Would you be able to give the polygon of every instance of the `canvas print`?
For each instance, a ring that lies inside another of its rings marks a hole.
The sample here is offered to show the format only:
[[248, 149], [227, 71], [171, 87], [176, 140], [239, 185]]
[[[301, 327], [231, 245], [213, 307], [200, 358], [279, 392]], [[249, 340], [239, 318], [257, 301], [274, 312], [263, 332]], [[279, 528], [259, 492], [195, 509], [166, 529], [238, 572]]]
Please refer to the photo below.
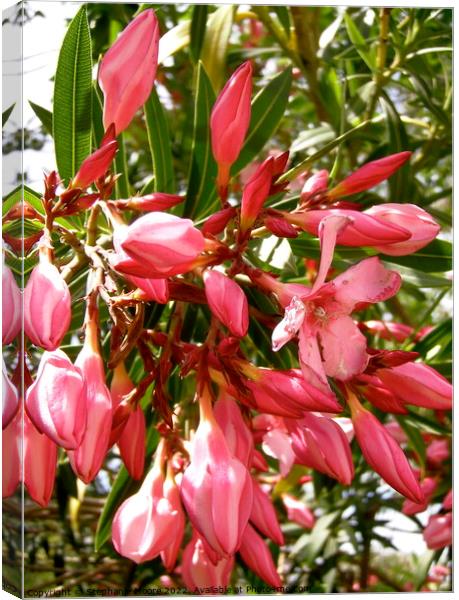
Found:
[[452, 591], [452, 98], [452, 8], [340, 6], [114, 3], [25, 1], [5, 9], [3, 69], [3, 590], [21, 598], [52, 597], [301, 594]]

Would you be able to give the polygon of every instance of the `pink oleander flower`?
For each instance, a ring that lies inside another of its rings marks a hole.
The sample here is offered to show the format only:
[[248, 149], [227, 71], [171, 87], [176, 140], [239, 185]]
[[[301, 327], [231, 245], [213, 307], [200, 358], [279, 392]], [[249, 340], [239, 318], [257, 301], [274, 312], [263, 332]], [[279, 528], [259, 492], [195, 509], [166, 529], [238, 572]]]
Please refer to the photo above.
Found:
[[200, 399], [200, 422], [192, 442], [191, 461], [184, 473], [181, 485], [182, 500], [192, 524], [214, 553], [219, 557], [226, 557], [237, 551], [252, 508], [252, 486], [250, 476], [245, 466], [232, 455], [223, 433], [214, 416], [211, 405], [210, 389], [204, 387]]
[[176, 563], [178, 554], [183, 540], [186, 521], [180, 498], [180, 491], [176, 484], [173, 473], [170, 461], [167, 468], [167, 475], [163, 487], [164, 496], [170, 503], [172, 510], [176, 512], [174, 528], [175, 528], [175, 534], [171, 542], [161, 553], [161, 558], [164, 565], [168, 571], [172, 571]]
[[208, 590], [214, 588], [227, 588], [229, 584], [231, 574], [234, 564], [234, 555], [227, 558], [222, 558], [215, 564], [211, 559], [207, 553], [203, 541], [195, 531], [193, 531], [193, 536], [191, 540], [184, 549], [182, 557], [181, 570], [182, 577], [188, 591], [194, 594], [203, 594], [208, 593]]
[[405, 362], [407, 363], [389, 368], [377, 369], [375, 374], [382, 382], [385, 387], [403, 404], [409, 404], [436, 410], [452, 410], [452, 386], [449, 381], [432, 368], [422, 363], [414, 362]]
[[232, 75], [220, 93], [213, 107], [210, 120], [212, 151], [218, 166], [217, 184], [219, 188], [226, 188], [229, 180], [230, 167], [237, 159], [241, 151], [250, 122], [251, 115], [252, 69], [252, 64], [248, 61], [240, 66]]
[[241, 231], [245, 232], [254, 224], [270, 192], [271, 184], [273, 176], [274, 161], [274, 157], [268, 157], [258, 168], [249, 180], [244, 187], [242, 196], [240, 217], [241, 221]]
[[244, 337], [247, 333], [249, 322], [249, 312], [247, 299], [242, 289], [236, 282], [220, 272], [213, 269], [207, 269], [204, 273], [203, 277], [206, 297], [211, 312], [228, 328], [232, 335], [239, 337]]
[[429, 549], [434, 550], [440, 549], [452, 545], [452, 512], [448, 512], [445, 514], [439, 514], [430, 516], [428, 523], [423, 532], [424, 539]]
[[265, 454], [277, 459], [279, 462], [279, 470], [282, 477], [287, 477], [292, 467], [295, 460], [295, 454], [293, 450], [291, 440], [286, 431], [282, 421], [281, 425], [271, 428], [263, 435], [262, 448]]
[[316, 520], [311, 510], [301, 501], [290, 494], [282, 494], [282, 500], [287, 512], [287, 516], [289, 520], [307, 529], [313, 529]]
[[355, 396], [349, 392], [347, 397], [351, 412], [355, 435], [367, 463], [392, 487], [408, 499], [419, 504], [424, 501], [424, 496], [418, 481], [401, 448], [390, 434], [372, 413], [363, 408]]
[[106, 53], [100, 64], [98, 79], [104, 95], [103, 123], [106, 130], [113, 122], [115, 126], [117, 135], [127, 128], [139, 108], [147, 101], [153, 87], [158, 62], [159, 26], [155, 13], [152, 9], [147, 9], [139, 14], [123, 31], [115, 42]]
[[94, 152], [84, 160], [72, 181], [72, 187], [84, 189], [88, 187], [104, 175], [108, 170], [116, 154], [118, 147], [116, 140], [112, 140], [104, 143]]
[[56, 266], [50, 262], [45, 247], [41, 247], [38, 265], [32, 271], [24, 291], [24, 327], [26, 335], [34, 345], [52, 351], [57, 349], [68, 330], [71, 319], [71, 297], [69, 289]]
[[384, 425], [385, 428], [396, 441], [400, 444], [406, 444], [408, 441], [405, 431], [401, 427], [397, 421], [393, 420], [388, 420]]
[[276, 544], [280, 546], [284, 546], [284, 537], [280, 528], [275, 509], [268, 494], [265, 493], [257, 482], [253, 479], [253, 501], [250, 519], [251, 524], [255, 526], [260, 533], [269, 538]]
[[14, 417], [3, 430], [2, 435], [2, 497], [5, 498], [12, 496], [16, 490], [21, 480], [22, 458], [22, 409], [17, 411]]
[[2, 344], [10, 344], [18, 335], [21, 329], [22, 302], [21, 293], [11, 270], [4, 264], [2, 264]]
[[411, 204], [405, 204], [386, 203], [386, 204], [372, 207], [362, 212], [344, 208], [334, 208], [319, 210], [313, 210], [283, 215], [287, 221], [300, 227], [313, 235], [318, 235], [320, 223], [327, 217], [334, 216], [349, 219], [348, 225], [337, 235], [337, 243], [346, 246], [364, 246], [373, 247], [384, 254], [401, 256], [411, 254], [422, 248], [435, 239], [438, 234], [440, 227], [432, 217], [421, 208]]
[[244, 532], [241, 545], [239, 549], [239, 554], [246, 565], [264, 581], [274, 588], [282, 587], [282, 583], [278, 573], [271, 554], [265, 542], [256, 532], [249, 523]]
[[118, 509], [113, 520], [112, 531], [112, 540], [116, 551], [123, 556], [137, 563], [141, 563], [153, 559], [166, 549], [173, 541], [175, 536], [179, 534], [182, 522], [178, 511], [174, 509], [170, 501], [165, 497], [163, 467], [164, 462], [163, 451], [163, 442], [160, 442], [156, 455], [155, 463], [142, 484], [138, 492], [124, 501]]
[[328, 192], [328, 197], [332, 199], [362, 192], [375, 186], [392, 176], [410, 157], [412, 153], [408, 151], [404, 151], [368, 163], [363, 166], [339, 183]]
[[115, 229], [114, 238], [114, 247], [118, 255], [115, 264], [115, 268], [123, 273], [140, 277], [151, 278], [164, 278], [186, 272], [192, 268], [193, 262], [204, 249], [204, 239], [200, 231], [194, 227], [191, 220], [160, 212], [154, 212], [142, 216], [128, 226], [120, 226]]
[[224, 435], [231, 455], [238, 459], [243, 465], [249, 468], [251, 464], [254, 448], [253, 436], [242, 416], [241, 412], [235, 400], [229, 394], [222, 392], [214, 406], [214, 416]]
[[284, 419], [292, 443], [292, 447], [295, 454], [295, 462], [305, 465], [336, 479], [344, 485], [349, 485], [354, 477], [354, 469], [349, 441], [341, 426], [331, 418], [319, 414], [305, 413], [301, 420]]
[[17, 388], [10, 379], [7, 372], [5, 363], [2, 357], [2, 428], [5, 429], [10, 424], [17, 412], [19, 407], [19, 396]]
[[427, 446], [426, 453], [426, 458], [429, 463], [434, 466], [438, 467], [450, 457], [450, 449], [448, 441], [445, 439], [435, 439]]
[[426, 510], [437, 487], [437, 480], [432, 477], [427, 477], [420, 483], [421, 490], [424, 495], [424, 501], [421, 503], [416, 503], [408, 499], [403, 502], [402, 512], [407, 515], [413, 515], [422, 512]]
[[87, 413], [87, 407], [85, 401], [86, 385], [80, 369], [74, 365], [63, 351], [57, 350], [51, 352], [44, 352], [41, 358], [35, 382], [26, 391], [26, 411], [37, 429], [42, 433], [48, 436], [57, 445], [69, 450], [76, 449], [81, 443], [86, 431]]
[[[130, 406], [127, 409], [127, 417], [114, 432], [112, 426], [112, 433], [109, 445], [116, 442], [119, 448], [121, 457], [131, 477], [136, 480], [140, 480], [143, 476], [144, 470], [146, 447], [146, 425], [144, 412], [139, 404], [134, 408]], [[125, 368], [124, 362], [120, 362], [115, 368], [111, 384], [110, 391], [112, 402], [113, 425], [115, 422], [115, 414], [124, 396], [130, 393], [135, 388]]]
[[302, 188], [300, 198], [302, 204], [307, 202], [314, 196], [320, 192], [324, 192], [327, 191], [329, 174], [327, 170], [320, 170], [309, 177], [305, 182]]
[[26, 414], [24, 414], [24, 480], [25, 486], [31, 498], [41, 506], [45, 507], [49, 504], [53, 491], [55, 480], [58, 451], [57, 445], [48, 437], [40, 433]]
[[273, 350], [277, 351], [299, 332], [299, 359], [305, 380], [319, 389], [328, 390], [327, 375], [343, 382], [364, 371], [368, 362], [366, 339], [350, 315], [362, 303], [374, 303], [385, 300], [396, 294], [401, 284], [401, 277], [397, 272], [386, 269], [376, 257], [363, 260], [328, 283], [323, 283], [328, 267], [324, 270], [323, 265], [331, 262], [331, 255], [327, 261], [324, 251], [320, 269], [316, 282], [311, 290], [305, 287], [305, 292], [300, 296], [294, 295], [286, 309], [284, 318], [276, 327], [272, 334]]
[[105, 383], [104, 365], [99, 349], [97, 326], [93, 320], [86, 323], [85, 338], [84, 344], [75, 362], [75, 366], [79, 368], [86, 384], [85, 393], [81, 400], [85, 403], [88, 416], [86, 430], [82, 441], [76, 450], [68, 450], [70, 463], [75, 473], [83, 482], [88, 483], [93, 480], [101, 468], [108, 449], [112, 422], [112, 402], [110, 393]]
[[368, 332], [384, 340], [395, 341], [402, 343], [412, 335], [414, 331], [413, 327], [400, 323], [377, 320], [369, 320], [371, 321], [366, 321], [360, 324], [360, 326], [364, 332]]

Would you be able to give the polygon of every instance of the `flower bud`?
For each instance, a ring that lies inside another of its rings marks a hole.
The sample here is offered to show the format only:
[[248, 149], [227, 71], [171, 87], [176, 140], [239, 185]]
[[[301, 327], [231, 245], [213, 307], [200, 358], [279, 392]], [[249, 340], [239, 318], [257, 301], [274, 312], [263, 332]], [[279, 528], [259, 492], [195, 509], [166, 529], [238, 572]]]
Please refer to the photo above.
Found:
[[242, 559], [249, 568], [264, 581], [274, 588], [282, 587], [282, 583], [278, 574], [271, 554], [265, 542], [249, 524], [245, 529], [239, 552]]
[[127, 200], [121, 200], [115, 201], [115, 205], [122, 208], [144, 212], [152, 212], [168, 210], [184, 201], [185, 196], [174, 195], [167, 193], [161, 193], [157, 192], [144, 196], [139, 197], [135, 196]]
[[252, 64], [248, 61], [240, 66], [232, 75], [220, 93], [213, 107], [210, 120], [211, 139], [213, 155], [219, 167], [218, 187], [226, 187], [229, 179], [229, 170], [240, 154], [250, 122], [251, 113], [252, 69]]
[[183, 551], [181, 569], [183, 579], [188, 591], [194, 594], [204, 594], [206, 589], [213, 588], [227, 588], [229, 584], [231, 574], [234, 564], [234, 557], [222, 558], [215, 565], [207, 553], [202, 540], [194, 530], [192, 538]]
[[239, 408], [235, 400], [228, 394], [222, 393], [214, 406], [214, 412], [215, 418], [222, 430], [231, 453], [235, 457], [244, 465], [249, 468], [251, 464], [254, 446], [252, 434], [242, 416]]
[[107, 52], [101, 62], [98, 77], [100, 86], [104, 95], [104, 102], [103, 121], [105, 129], [114, 122], [117, 135], [127, 128], [139, 108], [147, 101], [153, 87], [158, 61], [159, 27], [155, 12], [151, 9], [147, 9], [139, 14], [123, 31]]
[[315, 522], [315, 517], [311, 510], [302, 502], [290, 494], [283, 494], [282, 499], [287, 512], [287, 516], [289, 520], [307, 529], [313, 529]]
[[17, 388], [11, 381], [7, 372], [5, 363], [2, 357], [2, 428], [5, 429], [10, 423], [18, 411], [19, 403], [19, 397]]
[[363, 166], [339, 183], [332, 189], [328, 193], [328, 197], [332, 199], [362, 192], [375, 186], [392, 176], [410, 157], [412, 153], [408, 151], [404, 151], [368, 163]]
[[432, 477], [426, 477], [421, 483], [420, 485], [422, 492], [424, 495], [424, 501], [420, 503], [416, 503], [410, 500], [406, 499], [403, 504], [402, 510], [403, 514], [408, 515], [413, 515], [422, 512], [426, 510], [437, 487], [437, 480]]
[[49, 503], [54, 487], [58, 452], [58, 448], [52, 440], [38, 431], [25, 413], [24, 415], [24, 483], [31, 498], [41, 506], [46, 507]]
[[4, 264], [2, 266], [2, 344], [10, 344], [17, 336], [21, 329], [22, 300], [20, 291], [13, 274], [9, 267]]
[[63, 351], [57, 350], [51, 352], [43, 352], [35, 381], [28, 389], [26, 395], [26, 409], [35, 426], [40, 432], [45, 434], [58, 445], [67, 449], [76, 449], [81, 443], [86, 430], [87, 408], [84, 400], [86, 391], [83, 376], [79, 368], [74, 365]]
[[81, 165], [77, 173], [72, 181], [72, 187], [77, 188], [85, 189], [88, 187], [104, 175], [108, 170], [113, 160], [118, 149], [118, 145], [115, 139], [103, 145], [85, 159]]
[[166, 304], [169, 300], [170, 295], [168, 281], [167, 279], [151, 279], [127, 275], [126, 277], [132, 284], [136, 285], [138, 289], [134, 294], [136, 298], [147, 301], [153, 301], [162, 304]]
[[450, 454], [449, 442], [445, 439], [435, 439], [431, 441], [426, 450], [426, 456], [427, 462], [435, 467], [439, 467], [449, 458]]
[[192, 268], [193, 262], [204, 249], [204, 239], [200, 231], [194, 227], [191, 220], [160, 212], [153, 212], [140, 217], [129, 226], [117, 228], [119, 232], [117, 243], [130, 259], [126, 263], [120, 262], [115, 266], [120, 272], [148, 278], [164, 278], [186, 272]]
[[177, 512], [165, 496], [163, 491], [164, 477], [162, 473], [161, 466], [156, 459], [155, 464], [147, 476], [138, 492], [124, 501], [118, 509], [113, 520], [112, 531], [112, 541], [117, 552], [123, 556], [137, 563], [148, 561], [156, 557], [173, 541], [178, 529]]
[[260, 533], [269, 538], [276, 544], [280, 546], [284, 545], [284, 537], [280, 528], [275, 509], [269, 497], [261, 488], [257, 482], [253, 479], [253, 503], [250, 518], [250, 522], [257, 528]]
[[247, 333], [249, 322], [248, 302], [244, 292], [236, 282], [218, 271], [207, 269], [203, 276], [206, 297], [211, 311], [230, 331], [233, 336], [240, 337], [244, 337]]
[[118, 440], [118, 445], [122, 459], [130, 475], [133, 479], [138, 480], [142, 478], [144, 470], [146, 447], [146, 428], [145, 415], [139, 404], [129, 416]]
[[350, 405], [355, 434], [366, 462], [391, 486], [405, 497], [417, 503], [423, 502], [424, 497], [418, 481], [401, 448], [390, 434], [372, 413], [363, 408], [355, 397], [347, 396]]
[[245, 232], [253, 225], [257, 218], [270, 191], [273, 174], [274, 161], [273, 157], [268, 157], [259, 167], [244, 187], [241, 204], [241, 231]]
[[22, 410], [18, 410], [15, 416], [3, 430], [2, 435], [2, 497], [5, 498], [12, 496], [16, 490], [21, 480], [21, 476], [22, 462], [21, 458], [22, 450]]
[[175, 565], [180, 547], [182, 543], [184, 534], [186, 521], [180, 498], [180, 492], [175, 482], [171, 464], [168, 462], [167, 475], [163, 487], [164, 496], [170, 503], [172, 511], [176, 512], [175, 521], [175, 534], [171, 542], [161, 553], [161, 559], [167, 571], [172, 571]]
[[452, 512], [449, 512], [444, 514], [431, 515], [426, 527], [423, 532], [424, 539], [429, 549], [436, 550], [452, 545]]
[[325, 192], [327, 189], [329, 174], [327, 170], [321, 170], [311, 175], [305, 182], [301, 191], [300, 199], [302, 204], [303, 204], [310, 200], [312, 197], [320, 192]]
[[84, 345], [75, 362], [75, 366], [79, 368], [83, 376], [86, 386], [85, 394], [80, 400], [85, 403], [88, 417], [86, 431], [82, 441], [76, 450], [69, 450], [68, 453], [71, 465], [75, 473], [83, 482], [88, 483], [94, 479], [101, 467], [108, 449], [110, 437], [112, 420], [112, 403], [109, 391], [105, 383], [104, 365], [99, 351], [97, 335], [97, 325], [91, 321], [86, 324], [86, 332]]
[[232, 456], [222, 431], [215, 419], [211, 406], [210, 391], [205, 387], [200, 398], [200, 423], [193, 439], [190, 464], [185, 471], [182, 479], [181, 490], [182, 499], [191, 522], [195, 528], [218, 557], [225, 557], [234, 553], [238, 548], [252, 508], [252, 486], [249, 474], [245, 466], [236, 458]]
[[25, 333], [32, 343], [46, 350], [53, 351], [59, 346], [68, 330], [71, 319], [71, 297], [69, 289], [56, 266], [51, 263], [45, 252], [40, 252], [39, 264], [32, 271], [24, 291], [24, 323]]

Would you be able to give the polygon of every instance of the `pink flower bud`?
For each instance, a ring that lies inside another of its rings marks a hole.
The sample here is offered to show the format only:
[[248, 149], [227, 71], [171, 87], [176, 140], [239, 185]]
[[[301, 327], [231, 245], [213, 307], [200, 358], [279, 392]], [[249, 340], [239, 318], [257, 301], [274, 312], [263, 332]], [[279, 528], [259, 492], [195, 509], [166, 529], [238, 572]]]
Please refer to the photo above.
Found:
[[71, 296], [67, 285], [56, 266], [51, 263], [44, 252], [40, 252], [39, 264], [32, 271], [24, 291], [24, 323], [25, 333], [32, 343], [49, 351], [55, 350], [61, 343], [68, 330], [71, 319]]
[[133, 479], [138, 480], [142, 478], [144, 470], [146, 447], [146, 425], [144, 413], [140, 405], [134, 408], [129, 403], [126, 407], [126, 413], [121, 420], [117, 414], [120, 404], [123, 400], [124, 396], [128, 395], [134, 388], [134, 386], [128, 375], [123, 362], [121, 362], [115, 367], [110, 389], [112, 401], [112, 428], [109, 446], [116, 442], [119, 448], [121, 457], [130, 475]]
[[99, 351], [97, 335], [97, 328], [94, 322], [90, 321], [86, 326], [86, 335], [84, 345], [75, 362], [75, 366], [79, 368], [83, 376], [86, 386], [85, 394], [80, 401], [85, 403], [88, 417], [86, 431], [82, 441], [77, 449], [68, 451], [71, 466], [78, 477], [87, 484], [93, 480], [102, 466], [109, 444], [112, 420], [112, 402], [109, 391], [105, 383], [104, 365]]
[[287, 512], [287, 516], [289, 520], [307, 529], [313, 529], [315, 522], [315, 517], [311, 510], [301, 501], [289, 494], [283, 494], [282, 499]]
[[24, 483], [31, 498], [41, 506], [45, 508], [48, 504], [52, 495], [55, 479], [58, 448], [52, 440], [38, 431], [25, 413], [24, 415]]
[[84, 401], [85, 393], [85, 383], [80, 369], [73, 365], [65, 353], [59, 349], [54, 352], [43, 352], [35, 381], [28, 389], [26, 395], [26, 409], [35, 426], [40, 432], [45, 434], [58, 445], [67, 449], [76, 449], [81, 443], [86, 430], [87, 408]]
[[217, 235], [221, 233], [226, 227], [231, 219], [236, 215], [236, 211], [234, 207], [229, 207], [216, 212], [208, 217], [202, 228], [202, 234], [205, 236], [213, 235]]
[[426, 456], [427, 462], [436, 467], [438, 467], [449, 458], [450, 454], [449, 442], [445, 439], [434, 439], [428, 446], [426, 450]]
[[251, 464], [254, 447], [253, 438], [249, 429], [241, 414], [241, 412], [235, 400], [228, 394], [222, 393], [214, 406], [214, 414], [217, 422], [221, 428], [227, 442], [230, 453], [244, 465], [249, 468]]
[[452, 386], [445, 378], [432, 368], [422, 363], [407, 362], [407, 363], [387, 369], [378, 369], [376, 373], [386, 387], [404, 404], [410, 404], [436, 410], [452, 410]]
[[249, 524], [245, 530], [239, 552], [242, 559], [249, 568], [264, 581], [274, 588], [282, 587], [282, 583], [278, 573], [271, 554], [265, 542]]
[[210, 392], [206, 387], [200, 398], [201, 415], [199, 426], [193, 439], [190, 464], [185, 471], [182, 479], [181, 490], [182, 499], [192, 524], [214, 552], [221, 558], [234, 553], [238, 548], [251, 511], [252, 503], [252, 483], [246, 467], [237, 459], [232, 456], [222, 431], [215, 419], [211, 407]]
[[211, 139], [213, 155], [219, 167], [219, 185], [223, 187], [227, 185], [230, 166], [236, 161], [242, 148], [250, 122], [251, 112], [252, 74], [252, 64], [248, 61], [240, 66], [232, 75], [220, 93], [213, 107], [210, 120]]
[[354, 477], [354, 470], [349, 442], [346, 435], [340, 426], [332, 419], [324, 416], [306, 412], [300, 421], [285, 420], [292, 442], [292, 446], [296, 456], [296, 462], [308, 466], [337, 480], [344, 485], [349, 485]]
[[135, 297], [143, 300], [156, 302], [160, 304], [166, 304], [169, 300], [170, 295], [168, 281], [167, 279], [150, 279], [133, 276], [125, 276], [130, 282], [137, 286], [138, 290], [135, 293]]
[[178, 531], [178, 514], [164, 494], [163, 490], [164, 478], [160, 466], [155, 460], [155, 465], [148, 474], [138, 492], [124, 501], [118, 509], [113, 520], [112, 531], [112, 541], [117, 552], [123, 556], [137, 563], [151, 560], [157, 556], [170, 545]]
[[103, 121], [105, 129], [114, 122], [117, 135], [127, 128], [137, 111], [147, 100], [150, 95], [154, 82], [158, 61], [159, 27], [155, 12], [151, 9], [147, 9], [139, 14], [123, 31], [107, 52], [101, 62], [98, 77], [100, 86], [104, 94], [104, 106]]
[[443, 548], [452, 544], [452, 511], [445, 514], [439, 514], [430, 516], [428, 523], [423, 532], [424, 539], [429, 549], [434, 550]]
[[264, 224], [267, 229], [277, 237], [294, 238], [298, 237], [298, 232], [292, 225], [282, 218], [280, 218], [268, 215], [264, 219]]
[[400, 323], [378, 320], [372, 320], [361, 323], [362, 331], [367, 331], [373, 335], [378, 336], [379, 338], [391, 341], [403, 342], [413, 334], [414, 329], [410, 326]]
[[408, 440], [406, 434], [397, 421], [389, 420], [384, 425], [385, 428], [396, 441], [400, 444], [406, 444]]
[[375, 416], [360, 405], [356, 399], [350, 399], [350, 404], [355, 434], [366, 462], [391, 486], [405, 497], [417, 503], [423, 502], [424, 497], [418, 481], [401, 448]]
[[203, 276], [206, 297], [211, 311], [230, 331], [233, 336], [240, 337], [244, 337], [247, 333], [249, 322], [248, 302], [244, 292], [236, 282], [218, 271], [207, 269]]
[[421, 483], [420, 485], [422, 492], [424, 495], [424, 501], [421, 503], [416, 503], [410, 500], [406, 499], [403, 504], [402, 510], [403, 514], [408, 515], [413, 515], [422, 512], [426, 510], [437, 487], [437, 480], [432, 477], [426, 477]]
[[4, 264], [2, 266], [2, 344], [10, 344], [17, 336], [21, 329], [22, 300], [20, 291], [13, 274], [9, 267]]
[[125, 264], [122, 262], [117, 264], [116, 268], [122, 272], [148, 278], [163, 278], [187, 272], [191, 268], [194, 261], [204, 248], [204, 239], [200, 231], [194, 227], [191, 220], [160, 212], [155, 212], [142, 216], [127, 227], [118, 227], [119, 237], [117, 243], [130, 258]]
[[19, 398], [18, 391], [15, 385], [13, 384], [8, 376], [5, 363], [2, 357], [2, 428], [5, 429], [11, 422], [18, 410], [19, 406]]
[[392, 176], [411, 156], [411, 152], [406, 151], [395, 154], [367, 163], [349, 176], [328, 192], [328, 197], [332, 199], [362, 192], [375, 186]]
[[280, 546], [284, 545], [284, 537], [280, 528], [275, 509], [269, 497], [261, 488], [257, 482], [253, 479], [253, 500], [252, 509], [250, 517], [250, 522], [257, 528], [260, 533], [269, 538], [276, 544]]
[[161, 559], [166, 569], [170, 572], [174, 568], [183, 539], [186, 521], [180, 498], [180, 492], [175, 482], [171, 466], [168, 462], [167, 476], [163, 487], [164, 497], [169, 501], [173, 511], [176, 512], [175, 521], [175, 534], [170, 543], [161, 553]]
[[395, 256], [401, 256], [413, 253], [422, 248], [435, 239], [440, 231], [440, 227], [431, 215], [421, 208], [412, 204], [401, 204], [391, 203], [374, 206], [367, 210], [366, 214], [377, 217], [384, 222], [394, 224], [407, 230], [412, 234], [408, 240], [381, 246], [374, 246], [377, 250], [385, 254]]
[[182, 196], [165, 193], [156, 192], [145, 196], [131, 198], [127, 200], [121, 200], [115, 201], [115, 204], [120, 207], [143, 212], [154, 212], [167, 210], [181, 203], [186, 197]]
[[183, 551], [181, 569], [183, 579], [188, 591], [194, 594], [203, 594], [208, 593], [208, 590], [213, 588], [222, 589], [220, 593], [224, 593], [229, 584], [231, 574], [234, 564], [234, 557], [222, 558], [215, 565], [212, 561], [206, 551], [202, 540], [194, 530], [192, 538]]
[[453, 496], [453, 491], [451, 488], [444, 498], [443, 501], [442, 505], [445, 510], [452, 510]]
[[81, 165], [77, 173], [72, 181], [72, 187], [77, 187], [85, 190], [88, 187], [104, 175], [108, 170], [113, 160], [118, 149], [118, 145], [115, 139], [102, 146], [86, 158]]
[[241, 231], [245, 232], [254, 224], [269, 194], [273, 175], [273, 171], [274, 161], [273, 157], [268, 157], [259, 167], [244, 187], [241, 204]]
[[383, 383], [378, 377], [366, 374], [362, 374], [354, 378], [354, 382], [367, 400], [380, 410], [396, 414], [408, 414], [406, 409], [403, 402], [398, 399]]
[[15, 416], [5, 428], [2, 433], [2, 497], [5, 498], [12, 496], [16, 490], [21, 480], [21, 474], [22, 462], [21, 458], [22, 442], [22, 409], [17, 411]]

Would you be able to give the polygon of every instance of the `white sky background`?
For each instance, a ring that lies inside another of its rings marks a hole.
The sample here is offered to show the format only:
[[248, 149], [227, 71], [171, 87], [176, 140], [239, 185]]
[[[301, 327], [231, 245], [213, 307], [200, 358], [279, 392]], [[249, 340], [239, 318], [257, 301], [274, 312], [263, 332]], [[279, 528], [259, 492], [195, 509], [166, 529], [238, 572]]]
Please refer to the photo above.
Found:
[[[56, 68], [59, 49], [65, 34], [67, 24], [66, 19], [74, 15], [81, 3], [64, 1], [66, 2], [31, 2], [32, 9], [41, 11], [45, 16], [44, 18], [36, 17], [25, 25], [23, 43], [24, 67], [23, 100], [24, 127], [35, 129], [39, 127], [39, 123], [28, 103], [29, 100], [50, 110], [53, 90], [53, 84], [51, 80]], [[423, 537], [416, 533], [406, 533], [407, 530], [415, 529], [415, 525], [409, 519], [394, 511], [390, 516], [393, 520], [390, 527], [403, 529], [403, 533], [380, 527], [380, 533], [391, 539], [401, 551], [421, 554], [427, 550]], [[28, 185], [37, 190], [42, 189], [43, 171], [49, 171], [55, 168], [54, 150], [52, 142], [50, 137], [41, 151], [28, 150], [24, 154], [24, 168], [28, 176]], [[19, 85], [21, 74], [21, 66], [19, 61], [10, 55], [7, 48], [3, 58], [4, 81], [3, 100], [3, 110], [12, 104], [11, 100], [8, 104], [8, 99], [14, 98], [13, 87]], [[16, 184], [13, 178], [17, 171], [19, 152], [4, 156], [3, 178], [4, 190], [12, 189]], [[429, 512], [418, 515], [423, 523], [427, 522]], [[16, 109], [11, 118], [11, 128], [19, 115]]]

